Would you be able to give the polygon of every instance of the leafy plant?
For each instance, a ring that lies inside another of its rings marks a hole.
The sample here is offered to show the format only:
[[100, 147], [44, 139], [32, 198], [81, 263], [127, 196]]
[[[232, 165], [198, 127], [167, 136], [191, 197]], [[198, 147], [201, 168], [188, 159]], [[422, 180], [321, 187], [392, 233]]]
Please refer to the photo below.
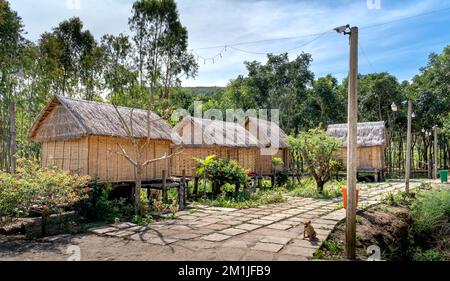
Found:
[[117, 219], [121, 221], [125, 221], [131, 218], [134, 212], [134, 208], [132, 204], [128, 200], [124, 198], [119, 198], [111, 199], [110, 196], [113, 188], [111, 184], [107, 184], [106, 186], [102, 187], [96, 186], [94, 183], [93, 191], [90, 198], [90, 212], [93, 216], [94, 219], [103, 221], [113, 222]]
[[217, 207], [231, 208], [244, 209], [256, 207], [268, 204], [281, 203], [286, 201], [283, 195], [284, 189], [274, 189], [276, 190], [264, 191], [258, 191], [251, 193], [247, 191], [241, 191], [231, 196], [224, 194], [214, 199], [209, 199], [205, 198], [201, 199], [198, 203], [205, 205]]
[[42, 235], [46, 235], [46, 226], [47, 218], [52, 214], [60, 212], [65, 208], [72, 206], [81, 200], [86, 199], [89, 189], [87, 188], [90, 178], [70, 174], [57, 168], [51, 169], [42, 169], [40, 165], [29, 160], [19, 159], [17, 162], [18, 166], [15, 174], [0, 173], [0, 217], [22, 217], [28, 215], [31, 211], [40, 214], [42, 219]]
[[145, 215], [143, 216], [139, 215], [135, 215], [132, 220], [132, 222], [137, 224], [143, 226], [150, 224], [154, 222], [153, 217], [150, 215]]
[[342, 196], [342, 186], [345, 185], [345, 181], [338, 181], [334, 180], [325, 184], [325, 185], [321, 193], [317, 188], [316, 183], [310, 178], [305, 178], [300, 181], [300, 185], [294, 189], [290, 191], [290, 196], [310, 198], [325, 199], [330, 199], [337, 198]]
[[446, 259], [437, 251], [432, 249], [424, 251], [418, 249], [414, 254], [412, 258], [413, 261], [443, 261]]
[[226, 184], [236, 184], [241, 185], [246, 184], [247, 180], [247, 172], [244, 168], [240, 167], [237, 161], [222, 160], [218, 160], [216, 155], [209, 155], [205, 160], [194, 158], [197, 163], [197, 175], [201, 177], [211, 181], [213, 184], [213, 192], [216, 196], [219, 194], [222, 186]]

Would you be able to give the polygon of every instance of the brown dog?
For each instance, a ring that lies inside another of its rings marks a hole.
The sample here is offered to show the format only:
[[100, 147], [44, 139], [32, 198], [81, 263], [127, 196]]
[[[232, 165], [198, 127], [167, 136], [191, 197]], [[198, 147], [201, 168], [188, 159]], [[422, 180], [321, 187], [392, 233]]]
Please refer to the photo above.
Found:
[[309, 221], [304, 223], [304, 237], [303, 239], [309, 238], [311, 241], [316, 239], [317, 234], [313, 226], [312, 225], [311, 221]]

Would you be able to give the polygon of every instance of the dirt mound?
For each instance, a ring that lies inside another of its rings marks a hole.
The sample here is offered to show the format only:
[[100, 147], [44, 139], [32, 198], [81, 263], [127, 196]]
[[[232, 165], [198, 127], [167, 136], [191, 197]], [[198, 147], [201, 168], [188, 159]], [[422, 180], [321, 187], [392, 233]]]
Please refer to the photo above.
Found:
[[[412, 218], [408, 209], [401, 207], [390, 207], [382, 205], [377, 207], [357, 214], [357, 259], [362, 260], [367, 260], [368, 256], [367, 249], [372, 246], [378, 246], [381, 251], [381, 255], [382, 259], [391, 260], [401, 260], [406, 257], [408, 246], [408, 238], [409, 228], [412, 222]], [[337, 226], [319, 252], [319, 257], [333, 259], [345, 259], [344, 253], [345, 229], [345, 221]]]

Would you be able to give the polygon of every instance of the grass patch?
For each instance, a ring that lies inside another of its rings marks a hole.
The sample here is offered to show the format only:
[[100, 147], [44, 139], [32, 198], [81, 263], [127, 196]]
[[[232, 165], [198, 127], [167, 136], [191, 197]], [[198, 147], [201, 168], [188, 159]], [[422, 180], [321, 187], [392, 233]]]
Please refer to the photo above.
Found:
[[342, 196], [342, 188], [345, 184], [345, 181], [341, 181], [333, 180], [326, 184], [322, 193], [319, 192], [315, 181], [309, 178], [305, 178], [300, 181], [300, 183], [295, 186], [291, 184], [290, 188], [288, 187], [290, 190], [289, 195], [296, 197], [300, 197], [320, 199], [332, 199], [337, 198]]
[[419, 200], [415, 201], [412, 206], [412, 210], [413, 214], [416, 219], [415, 228], [416, 234], [423, 236], [427, 236], [437, 228], [438, 228], [443, 224], [448, 223], [450, 215], [450, 190], [443, 189], [439, 189], [431, 192], [427, 192], [419, 194]]
[[270, 204], [287, 202], [283, 195], [284, 190], [280, 189], [275, 190], [265, 191], [256, 191], [252, 193], [245, 191], [241, 191], [236, 194], [224, 193], [218, 197], [214, 198], [206, 198], [208, 197], [199, 198], [196, 202], [199, 204], [215, 207], [233, 208], [240, 209], [244, 209], [256, 207], [263, 205]]

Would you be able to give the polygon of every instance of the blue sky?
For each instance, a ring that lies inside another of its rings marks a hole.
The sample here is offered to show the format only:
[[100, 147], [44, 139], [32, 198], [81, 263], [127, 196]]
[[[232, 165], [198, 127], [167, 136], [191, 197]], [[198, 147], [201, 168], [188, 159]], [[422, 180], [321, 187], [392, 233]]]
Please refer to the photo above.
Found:
[[[199, 60], [199, 74], [196, 79], [182, 82], [186, 86], [224, 86], [232, 79], [246, 72], [243, 62], [249, 60], [266, 61], [266, 55], [249, 53], [283, 52], [288, 50], [291, 58], [304, 51], [312, 54], [314, 61], [311, 68], [318, 77], [331, 73], [340, 79], [346, 76], [348, 65], [348, 38], [330, 31], [314, 41], [306, 44], [317, 37], [310, 34], [321, 34], [337, 26], [348, 24], [360, 26], [360, 73], [380, 72], [387, 71], [398, 77], [399, 80], [409, 80], [419, 72], [419, 68], [426, 65], [428, 56], [432, 52], [440, 53], [446, 45], [450, 45], [450, 1], [426, 0], [380, 0], [380, 9], [375, 8], [369, 9], [368, 2], [379, 2], [375, 0], [345, 0], [325, 1], [317, 0], [301, 1], [275, 0], [271, 1], [253, 0], [181, 0], [177, 2], [182, 23], [187, 27], [189, 34], [189, 48], [195, 50], [201, 57], [211, 57], [217, 55], [223, 48], [202, 49], [206, 47], [231, 45], [236, 43], [249, 42], [278, 38], [287, 39], [239, 45], [235, 47], [248, 52], [243, 52], [228, 48], [215, 62]], [[36, 40], [41, 33], [49, 30], [63, 20], [73, 16], [78, 16], [84, 21], [85, 25], [98, 39], [104, 34], [128, 33], [128, 20], [133, 0], [100, 0], [96, 1], [80, 0], [10, 0], [11, 5], [23, 19], [29, 39]], [[67, 3], [80, 1], [79, 8]], [[417, 17], [413, 16], [430, 12], [439, 11]]]

